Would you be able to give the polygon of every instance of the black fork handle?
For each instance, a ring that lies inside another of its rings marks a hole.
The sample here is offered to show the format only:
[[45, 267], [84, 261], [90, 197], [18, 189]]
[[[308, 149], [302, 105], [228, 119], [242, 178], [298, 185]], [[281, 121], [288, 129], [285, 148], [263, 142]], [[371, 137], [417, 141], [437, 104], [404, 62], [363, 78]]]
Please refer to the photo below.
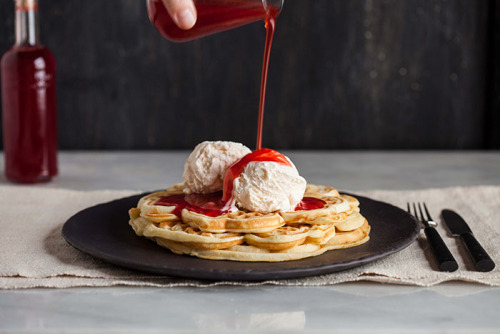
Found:
[[458, 269], [458, 264], [446, 245], [436, 229], [432, 227], [426, 227], [424, 230], [428, 242], [434, 255], [439, 267], [440, 271], [453, 272]]

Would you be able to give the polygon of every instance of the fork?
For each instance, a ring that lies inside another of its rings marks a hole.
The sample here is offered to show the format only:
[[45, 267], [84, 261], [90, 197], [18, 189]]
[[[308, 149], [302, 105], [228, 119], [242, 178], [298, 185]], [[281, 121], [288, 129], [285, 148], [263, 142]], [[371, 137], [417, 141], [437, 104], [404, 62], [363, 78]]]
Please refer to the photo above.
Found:
[[[407, 212], [420, 222], [424, 227], [424, 232], [439, 267], [440, 271], [453, 272], [458, 269], [458, 264], [446, 245], [438, 232], [434, 227], [438, 225], [432, 218], [425, 203], [422, 204], [418, 203], [418, 213], [415, 203], [413, 203], [413, 215], [411, 212], [410, 207], [410, 203], [407, 203]], [[425, 209], [425, 217], [422, 207]]]

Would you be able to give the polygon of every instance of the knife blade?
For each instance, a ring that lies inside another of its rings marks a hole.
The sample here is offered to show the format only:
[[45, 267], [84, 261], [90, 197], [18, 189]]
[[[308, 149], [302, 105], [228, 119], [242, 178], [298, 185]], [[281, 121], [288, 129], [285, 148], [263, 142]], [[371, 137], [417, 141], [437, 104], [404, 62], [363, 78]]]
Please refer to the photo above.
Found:
[[460, 215], [453, 211], [445, 208], [442, 212], [442, 216], [446, 225], [453, 236], [459, 236], [467, 249], [475, 266], [477, 271], [483, 272], [487, 272], [491, 271], [495, 268], [495, 264], [488, 254], [476, 239], [467, 223], [465, 221]]

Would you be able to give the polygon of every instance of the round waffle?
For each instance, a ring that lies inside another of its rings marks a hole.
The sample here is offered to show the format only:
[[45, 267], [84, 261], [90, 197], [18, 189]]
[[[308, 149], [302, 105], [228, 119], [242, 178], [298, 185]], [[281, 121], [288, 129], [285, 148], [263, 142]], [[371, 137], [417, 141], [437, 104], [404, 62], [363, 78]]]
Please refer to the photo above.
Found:
[[294, 260], [318, 255], [328, 250], [357, 246], [369, 240], [370, 225], [360, 213], [359, 201], [352, 196], [338, 194], [337, 190], [331, 187], [312, 185], [308, 185], [304, 196], [318, 198], [325, 202], [324, 208], [286, 212], [276, 212], [267, 214], [239, 210], [214, 217], [191, 211], [185, 207], [179, 214], [175, 206], [156, 205], [165, 196], [183, 194], [183, 184], [176, 184], [163, 191], [152, 193], [140, 199], [137, 208], [129, 209], [130, 223], [137, 235], [146, 237], [178, 254], [187, 254], [207, 259], [243, 261], [266, 261], [270, 262]]
[[340, 195], [336, 189], [332, 187], [321, 185], [307, 184], [305, 192], [305, 195], [314, 197], [315, 195], [324, 196], [339, 197]]
[[[285, 225], [283, 218], [277, 213], [264, 214], [257, 212], [248, 212], [239, 210], [215, 217], [211, 217], [203, 214], [191, 211], [187, 209], [182, 209], [181, 216], [182, 221], [201, 231], [215, 233], [234, 232], [259, 233], [271, 231], [278, 227]], [[165, 191], [155, 192], [144, 197], [139, 200], [138, 207], [140, 210], [140, 216], [152, 222], [157, 223], [180, 220], [174, 213], [176, 206], [171, 206], [157, 205], [156, 203], [164, 197], [183, 193], [183, 184], [177, 184], [170, 187]]]
[[182, 220], [188, 224], [203, 231], [216, 233], [231, 232], [260, 233], [271, 231], [286, 224], [281, 216], [277, 213], [273, 213], [265, 214], [257, 212], [247, 212], [239, 210], [235, 212], [229, 213], [216, 217], [211, 217], [185, 209], [182, 212]]
[[164, 222], [157, 224], [152, 223], [141, 217], [136, 219], [130, 220], [130, 224], [136, 233], [137, 235], [152, 238], [160, 238], [177, 242], [194, 249], [209, 250], [214, 250], [228, 248], [235, 245], [243, 243], [245, 237], [241, 234], [233, 233], [220, 233], [216, 234], [198, 231], [186, 224], [179, 221], [175, 222]]
[[336, 235], [336, 230], [335, 225], [329, 224], [324, 225], [311, 225], [306, 242], [307, 243], [317, 244], [322, 245], [327, 242]]
[[327, 242], [327, 247], [335, 247], [329, 249], [333, 249], [346, 248], [356, 246], [369, 240], [369, 234], [371, 228], [366, 219], [363, 219], [363, 224], [358, 228], [354, 230], [342, 232], [343, 231], [337, 231], [335, 237], [331, 239]]
[[175, 206], [168, 206], [156, 205], [157, 201], [164, 197], [177, 194], [182, 194], [182, 190], [175, 189], [165, 191], [155, 192], [143, 197], [139, 200], [138, 207], [140, 210], [140, 216], [153, 222], [157, 222], [174, 221], [180, 219], [174, 214]]
[[308, 236], [310, 228], [307, 226], [282, 226], [270, 232], [253, 234], [251, 233], [245, 234], [245, 241], [247, 244], [255, 246], [262, 249], [273, 250], [281, 250], [291, 248], [303, 244]]
[[271, 232], [263, 233], [252, 233], [245, 234], [245, 242], [250, 245], [269, 250], [283, 250], [306, 243], [311, 244], [323, 245], [324, 244], [335, 235], [335, 225], [315, 225], [313, 226], [304, 224], [302, 225], [287, 225], [276, 229]]
[[344, 217], [343, 213], [348, 214], [349, 210], [359, 206], [359, 202], [352, 196], [342, 195], [336, 197], [319, 193], [310, 194], [306, 192], [304, 196], [313, 197], [323, 200], [325, 203], [324, 207], [318, 209], [308, 210], [300, 210], [288, 212], [281, 212], [280, 214], [287, 224], [294, 224], [314, 221], [323, 217]]
[[345, 219], [341, 221], [334, 223], [337, 230], [340, 231], [351, 231], [356, 229], [360, 227], [364, 224], [365, 220], [365, 218], [358, 212], [355, 211]]
[[355, 231], [341, 233], [332, 238], [329, 242], [324, 245], [308, 244], [303, 244], [280, 251], [275, 251], [261, 248], [251, 245], [237, 245], [226, 249], [218, 250], [201, 250], [195, 249], [174, 241], [160, 238], [156, 238], [156, 242], [161, 246], [169, 249], [176, 254], [185, 254], [206, 259], [217, 260], [247, 261], [250, 262], [260, 261], [267, 262], [276, 262], [296, 260], [319, 255], [329, 250], [351, 247], [360, 245], [368, 241], [370, 228], [367, 223]]

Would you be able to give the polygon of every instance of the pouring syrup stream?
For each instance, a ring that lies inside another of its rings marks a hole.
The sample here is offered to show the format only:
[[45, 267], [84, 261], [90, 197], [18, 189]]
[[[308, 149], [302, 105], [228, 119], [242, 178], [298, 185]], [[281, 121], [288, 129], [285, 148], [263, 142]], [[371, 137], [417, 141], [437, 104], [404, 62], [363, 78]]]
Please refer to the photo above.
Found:
[[265, 22], [266, 34], [262, 71], [260, 93], [259, 107], [258, 122], [257, 132], [256, 149], [258, 152], [262, 147], [262, 138], [263, 124], [264, 114], [265, 98], [267, 82], [268, 69], [269, 65], [270, 53], [274, 34], [276, 25], [276, 19], [279, 13], [277, 9], [273, 7], [270, 7], [267, 13]]

